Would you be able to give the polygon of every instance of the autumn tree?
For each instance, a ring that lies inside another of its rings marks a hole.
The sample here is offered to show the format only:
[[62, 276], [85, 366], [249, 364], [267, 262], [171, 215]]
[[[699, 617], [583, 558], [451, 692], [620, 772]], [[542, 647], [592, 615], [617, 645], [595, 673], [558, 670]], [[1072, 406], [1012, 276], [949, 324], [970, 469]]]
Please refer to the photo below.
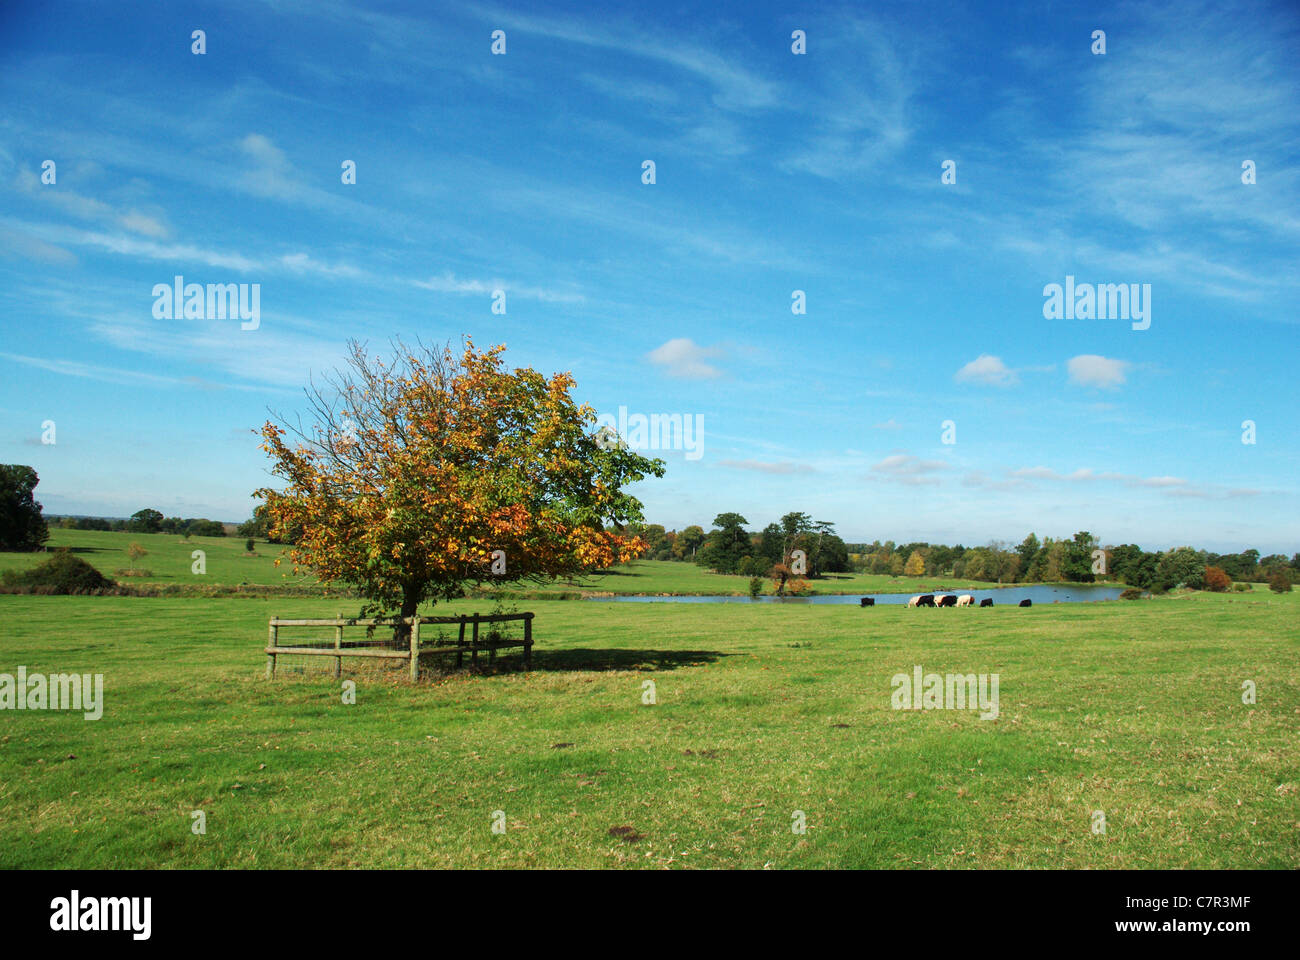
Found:
[[906, 576], [913, 577], [919, 577], [925, 574], [925, 563], [924, 558], [919, 551], [913, 551], [906, 562], [903, 568], [903, 572]]
[[422, 602], [454, 599], [479, 582], [540, 582], [580, 575], [639, 555], [646, 544], [624, 528], [642, 520], [641, 503], [622, 488], [649, 475], [663, 476], [663, 462], [642, 457], [620, 443], [597, 442], [594, 410], [571, 399], [574, 379], [566, 372], [548, 378], [531, 368], [506, 369], [501, 358], [504, 345], [479, 352], [467, 338], [462, 353], [394, 343], [395, 355], [388, 360], [368, 355], [363, 344], [351, 342], [346, 366], [308, 389], [309, 425], [267, 422], [260, 431], [275, 474], [288, 483], [282, 490], [262, 489], [271, 538], [293, 540], [288, 553], [296, 571], [310, 567], [323, 581], [353, 583], [365, 599], [361, 615], [414, 615]]
[[1216, 566], [1207, 566], [1204, 575], [1204, 583], [1205, 589], [1215, 592], [1224, 592], [1231, 587], [1232, 582], [1226, 571]]

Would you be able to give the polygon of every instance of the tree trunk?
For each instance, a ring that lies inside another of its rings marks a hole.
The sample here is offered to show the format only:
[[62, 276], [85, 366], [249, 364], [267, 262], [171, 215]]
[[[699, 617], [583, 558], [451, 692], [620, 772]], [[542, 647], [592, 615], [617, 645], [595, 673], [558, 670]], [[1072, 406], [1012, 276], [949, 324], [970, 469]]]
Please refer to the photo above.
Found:
[[394, 643], [399, 646], [403, 646], [409, 642], [410, 629], [408, 624], [404, 621], [408, 618], [416, 615], [419, 603], [419, 591], [409, 587], [404, 590], [404, 594], [399, 616], [402, 622], [398, 623], [394, 628]]

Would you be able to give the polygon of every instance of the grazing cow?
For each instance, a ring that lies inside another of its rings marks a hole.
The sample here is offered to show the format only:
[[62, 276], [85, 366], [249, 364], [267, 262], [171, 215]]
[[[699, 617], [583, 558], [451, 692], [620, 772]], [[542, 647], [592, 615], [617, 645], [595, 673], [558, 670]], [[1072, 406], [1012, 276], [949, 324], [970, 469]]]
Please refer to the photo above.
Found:
[[936, 607], [935, 598], [933, 594], [920, 595], [916, 600], [917, 606], [924, 607]]
[[985, 598], [980, 601], [979, 606], [982, 607], [990, 607], [994, 606], [992, 598]]
[[873, 597], [862, 597], [860, 603], [860, 607], [869, 607], [875, 605], [875, 601]]
[[1020, 601], [1018, 605], [1021, 607], [1032, 607], [1032, 599], [1027, 598]]
[[937, 599], [937, 606], [942, 607], [952, 607], [957, 605], [957, 599], [956, 595], [945, 595]]
[[975, 601], [973, 595], [962, 595], [957, 598], [956, 605], [959, 607], [974, 606]]
[[910, 598], [906, 605], [909, 607], [916, 607], [919, 605], [920, 597], [919, 595]]

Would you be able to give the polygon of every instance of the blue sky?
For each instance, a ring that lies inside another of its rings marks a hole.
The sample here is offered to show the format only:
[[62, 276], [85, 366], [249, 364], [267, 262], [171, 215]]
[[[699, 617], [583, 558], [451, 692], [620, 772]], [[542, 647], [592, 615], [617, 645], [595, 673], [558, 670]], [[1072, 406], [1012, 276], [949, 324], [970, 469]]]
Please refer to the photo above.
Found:
[[[736, 509], [757, 528], [792, 509], [835, 522], [845, 538], [977, 543], [1088, 529], [1108, 542], [1300, 551], [1296, 409], [1300, 208], [1300, 16], [1291, 4], [975, 4], [942, 11], [925, 4], [687, 6], [558, 4], [236, 4], [59, 4], [10, 6], [0, 13], [0, 370], [0, 460], [35, 465], [46, 511], [124, 516], [146, 505], [177, 515], [243, 520], [269, 475], [251, 430], [273, 409], [296, 412], [307, 377], [339, 365], [347, 339], [506, 342], [510, 363], [575, 374], [578, 398], [601, 410], [702, 416], [703, 456], [665, 450], [667, 477], [638, 485], [650, 521], [678, 527]], [[152, 288], [180, 274], [189, 282], [260, 284], [261, 325], [244, 331], [237, 320], [154, 318]], [[1044, 287], [1070, 275], [1080, 283], [1150, 284], [1151, 327], [1141, 331], [1122, 319], [1044, 319]], [[505, 30], [506, 55], [491, 54], [491, 31]], [[192, 30], [206, 31], [206, 54], [191, 53]], [[806, 292], [807, 314], [791, 313], [792, 291]], [[506, 314], [492, 313], [492, 290], [506, 290]], [[356, 161], [356, 184], [341, 183], [342, 161]], [[806, 31], [807, 54], [792, 53], [792, 31]], [[1095, 29], [1106, 31], [1106, 54], [1091, 53]], [[56, 183], [41, 183], [43, 161], [56, 161]], [[941, 183], [943, 161], [955, 161], [957, 183]], [[1242, 444], [1242, 421], [1255, 421], [1256, 443]], [[56, 443], [41, 443], [44, 421], [55, 421]], [[643, 161], [655, 161], [655, 184], [642, 183]], [[1255, 163], [1257, 183], [1241, 183], [1245, 160]]]

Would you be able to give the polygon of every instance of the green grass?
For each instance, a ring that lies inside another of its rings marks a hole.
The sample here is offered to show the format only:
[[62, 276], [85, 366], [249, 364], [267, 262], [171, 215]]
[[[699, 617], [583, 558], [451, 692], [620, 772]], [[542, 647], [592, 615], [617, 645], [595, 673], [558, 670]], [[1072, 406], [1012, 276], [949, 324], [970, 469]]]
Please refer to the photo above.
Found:
[[[0, 713], [0, 867], [745, 867], [1300, 868], [1299, 593], [1280, 597], [1259, 590], [1247, 595], [1181, 595], [1147, 601], [970, 610], [910, 610], [898, 607], [607, 604], [535, 601], [537, 645], [532, 673], [463, 674], [412, 684], [397, 676], [358, 672], [356, 705], [343, 705], [338, 681], [320, 671], [262, 679], [268, 616], [333, 616], [337, 600], [1, 596], [0, 671], [104, 673], [106, 710], [99, 722], [56, 711]], [[972, 712], [890, 710], [890, 677], [917, 664], [929, 672], [1000, 673], [1001, 716], [986, 722]], [[493, 811], [503, 810], [509, 827], [504, 837], [489, 830]], [[190, 813], [207, 812], [207, 835], [192, 835]], [[1242, 681], [1257, 683], [1259, 704], [1241, 703]], [[645, 680], [657, 684], [658, 705], [641, 704]], [[1106, 811], [1106, 835], [1089, 830], [1095, 809]], [[807, 814], [807, 834], [790, 832], [795, 810]], [[608, 835], [622, 825], [642, 836], [634, 843]], [[452, 611], [485, 607], [466, 600]]]
[[[188, 541], [176, 534], [141, 534], [53, 529], [47, 548], [69, 548], [104, 574], [121, 582], [203, 587], [253, 585], [313, 586], [319, 583], [313, 575], [294, 575], [287, 557], [278, 568], [274, 562], [283, 555], [284, 547], [257, 540], [252, 556], [245, 551], [245, 537], [191, 537]], [[512, 587], [508, 592], [523, 596], [540, 593], [575, 592], [634, 594], [748, 595], [749, 577], [710, 573], [691, 562], [639, 561], [576, 581], [557, 581], [550, 586], [524, 585]], [[976, 581], [929, 577], [916, 578], [866, 574], [834, 574], [810, 582], [816, 594], [848, 593], [921, 592], [943, 586], [949, 590], [976, 589], [995, 585]], [[28, 569], [46, 558], [43, 553], [0, 553], [0, 569]], [[149, 576], [133, 577], [118, 576], [114, 571], [131, 567], [126, 548], [135, 541], [149, 552], [134, 565], [150, 572]], [[192, 572], [194, 550], [204, 550], [206, 571], [202, 576]], [[765, 581], [764, 592], [771, 592], [771, 584]]]
[[[197, 584], [316, 584], [315, 577], [293, 576], [288, 562], [274, 566], [283, 547], [262, 541], [255, 542], [255, 554], [246, 553], [244, 537], [191, 537], [187, 540], [176, 534], [152, 534], [52, 529], [46, 549], [68, 548], [105, 575], [124, 583]], [[0, 569], [27, 569], [47, 559], [46, 553], [0, 553]], [[117, 576], [116, 569], [130, 569], [132, 563], [126, 552], [131, 543], [139, 543], [148, 553], [133, 564], [137, 568], [150, 571], [151, 575], [140, 577]], [[198, 576], [192, 570], [195, 550], [203, 550], [206, 573]]]

